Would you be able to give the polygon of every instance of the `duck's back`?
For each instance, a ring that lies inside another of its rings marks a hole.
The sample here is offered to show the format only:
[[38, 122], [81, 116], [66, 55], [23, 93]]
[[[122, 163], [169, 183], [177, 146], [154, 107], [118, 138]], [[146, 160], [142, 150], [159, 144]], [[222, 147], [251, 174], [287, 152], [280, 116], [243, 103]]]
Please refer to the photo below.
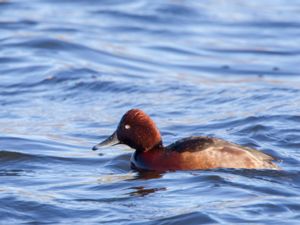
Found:
[[257, 150], [231, 143], [221, 139], [209, 137], [196, 136], [196, 137], [185, 138], [178, 141], [166, 147], [166, 154], [170, 154], [168, 158], [172, 159], [172, 155], [177, 155], [176, 159], [181, 161], [177, 163], [186, 167], [180, 169], [199, 169], [222, 168], [237, 168], [260, 169], [279, 169], [279, 167], [271, 161], [276, 160], [271, 156]]

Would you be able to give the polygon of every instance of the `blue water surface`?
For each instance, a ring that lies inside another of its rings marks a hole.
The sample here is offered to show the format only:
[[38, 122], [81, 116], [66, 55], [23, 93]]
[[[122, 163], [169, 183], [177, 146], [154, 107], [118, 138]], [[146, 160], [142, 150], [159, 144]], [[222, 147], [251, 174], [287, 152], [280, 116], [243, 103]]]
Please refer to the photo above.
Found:
[[[245, 1], [241, 0], [151, 0], [135, 0], [131, 1], [115, 0], [0, 0], [0, 224], [222, 224], [299, 224], [300, 218], [300, 49], [300, 1], [268, 0]], [[129, 161], [132, 150], [125, 146], [116, 146], [96, 152], [91, 151], [91, 147], [114, 131], [122, 115], [131, 108], [141, 108], [155, 120], [164, 138], [164, 143], [168, 144], [180, 138], [195, 135], [211, 135], [261, 150], [278, 158], [281, 171], [246, 170], [223, 169], [203, 171], [183, 171], [162, 173], [133, 171], [130, 167]]]

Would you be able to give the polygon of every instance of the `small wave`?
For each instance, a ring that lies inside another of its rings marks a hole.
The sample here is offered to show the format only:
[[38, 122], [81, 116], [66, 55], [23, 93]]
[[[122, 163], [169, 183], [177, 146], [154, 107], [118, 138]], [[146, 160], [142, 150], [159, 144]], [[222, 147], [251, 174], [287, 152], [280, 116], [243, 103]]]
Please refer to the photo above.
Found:
[[211, 216], [207, 213], [198, 211], [193, 211], [191, 208], [190, 211], [192, 212], [188, 212], [190, 210], [186, 209], [187, 212], [179, 212], [176, 214], [172, 216], [168, 215], [163, 215], [159, 216], [162, 218], [152, 220], [146, 224], [160, 225], [167, 224], [192, 224], [198, 224], [201, 220], [201, 224], [216, 224], [219, 222], [216, 220]]
[[[66, 157], [68, 156], [63, 157], [47, 155], [35, 154], [30, 154], [28, 153], [11, 151], [1, 150], [0, 153], [0, 161], [2, 161], [2, 163], [8, 163], [12, 162], [19, 163], [17, 162], [24, 163], [39, 163], [39, 165], [43, 165], [45, 163], [49, 165], [50, 164], [54, 164], [58, 165], [60, 164], [67, 165], [69, 164], [86, 166], [87, 165], [103, 165], [106, 160], [108, 159], [104, 158], [94, 157], [95, 158], [74, 157]], [[122, 167], [127, 167], [123, 165]]]
[[36, 159], [40, 159], [42, 157], [34, 155], [25, 153], [1, 150], [0, 153], [0, 160], [3, 161], [24, 161]]
[[0, 22], [1, 29], [13, 29], [11, 30], [17, 29], [29, 27], [38, 25], [38, 22], [37, 22], [33, 20], [20, 20], [16, 21], [12, 20], [13, 21], [9, 20], [11, 21], [0, 21]]

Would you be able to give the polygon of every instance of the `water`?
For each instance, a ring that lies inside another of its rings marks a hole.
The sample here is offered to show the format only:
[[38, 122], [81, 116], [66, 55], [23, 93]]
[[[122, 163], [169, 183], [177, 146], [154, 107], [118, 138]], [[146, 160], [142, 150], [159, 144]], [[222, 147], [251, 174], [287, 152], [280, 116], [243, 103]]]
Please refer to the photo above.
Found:
[[[0, 224], [215, 224], [251, 223], [260, 224], [299, 224], [300, 218], [300, 152], [300, 67], [300, 2], [279, 0], [250, 1], [234, 0], [223, 1], [211, 0], [202, 1], [182, 0], [145, 1], [141, 0], [130, 1], [114, 0], [93, 1], [45, 0], [41, 1], [1, 0], [0, 5], [0, 149]], [[124, 146], [106, 148], [99, 152], [91, 152], [91, 147], [113, 132], [121, 116], [130, 108], [142, 108], [155, 120], [163, 135], [164, 143], [168, 144], [180, 138], [192, 135], [213, 135], [227, 140], [259, 149], [278, 158], [283, 171], [259, 171], [226, 169], [205, 171], [182, 171], [159, 174], [154, 172], [140, 173], [130, 169], [129, 161], [132, 150]]]

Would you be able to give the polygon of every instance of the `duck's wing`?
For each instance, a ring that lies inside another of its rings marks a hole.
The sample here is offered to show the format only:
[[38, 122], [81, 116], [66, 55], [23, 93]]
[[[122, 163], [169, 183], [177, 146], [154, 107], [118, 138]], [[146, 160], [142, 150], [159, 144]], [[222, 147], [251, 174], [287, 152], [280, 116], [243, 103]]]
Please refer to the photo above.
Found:
[[[262, 169], [274, 169], [278, 170], [282, 169], [272, 161], [277, 160], [274, 157], [257, 150], [251, 148], [245, 147], [235, 144], [228, 142], [228, 143], [223, 145], [219, 148], [219, 152], [223, 155], [224, 161], [226, 157], [228, 161], [231, 161], [227, 157], [230, 157], [237, 165], [237, 167], [251, 168]], [[240, 162], [241, 166], [239, 164]]]
[[181, 139], [166, 147], [166, 150], [170, 151], [174, 151], [179, 153], [184, 152], [195, 152], [202, 151], [215, 145], [216, 143], [216, 139], [214, 138], [202, 136], [192, 136], [194, 137], [190, 137]]
[[221, 139], [209, 137], [198, 136], [196, 137], [184, 138], [166, 147], [166, 150], [173, 152], [181, 153], [187, 155], [184, 153], [195, 153], [203, 162], [207, 162], [211, 163], [210, 168], [214, 167], [217, 168], [223, 167], [224, 168], [246, 168], [279, 169], [277, 165], [272, 162], [275, 158], [271, 156], [257, 150], [250, 148], [241, 146]]
[[236, 144], [220, 139], [214, 138], [215, 144], [215, 145], [220, 147], [221, 150], [223, 146], [223, 149], [236, 149], [241, 151], [245, 151], [249, 153], [255, 157], [256, 159], [268, 162], [270, 162], [277, 159], [272, 156], [258, 150], [248, 147], [243, 146]]

